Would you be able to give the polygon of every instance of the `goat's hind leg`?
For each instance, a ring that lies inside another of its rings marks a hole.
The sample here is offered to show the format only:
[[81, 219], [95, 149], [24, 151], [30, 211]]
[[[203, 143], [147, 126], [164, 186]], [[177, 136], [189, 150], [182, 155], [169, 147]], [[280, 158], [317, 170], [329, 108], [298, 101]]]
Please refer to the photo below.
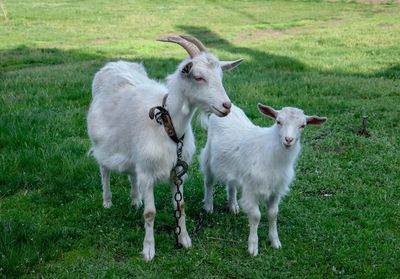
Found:
[[136, 176], [134, 175], [129, 175], [128, 177], [131, 184], [131, 193], [130, 191], [131, 199], [131, 206], [137, 209], [139, 209], [143, 204], [142, 197], [142, 193], [140, 188], [136, 180]]
[[237, 214], [240, 212], [240, 208], [237, 201], [237, 189], [236, 185], [233, 182], [229, 182], [227, 185], [227, 193], [228, 205], [229, 211], [235, 214]]
[[209, 213], [213, 213], [213, 183], [214, 181], [213, 176], [211, 171], [210, 171], [208, 166], [207, 165], [204, 169], [204, 209]]
[[110, 170], [104, 166], [100, 166], [100, 170], [102, 185], [103, 195], [102, 193], [103, 199], [103, 207], [106, 208], [110, 208], [112, 205], [112, 195], [110, 187]]
[[210, 165], [210, 148], [207, 143], [205, 148], [201, 151], [200, 160], [201, 168], [204, 174], [204, 201], [203, 199], [204, 205], [204, 209], [209, 213], [213, 213], [213, 184], [214, 180]]

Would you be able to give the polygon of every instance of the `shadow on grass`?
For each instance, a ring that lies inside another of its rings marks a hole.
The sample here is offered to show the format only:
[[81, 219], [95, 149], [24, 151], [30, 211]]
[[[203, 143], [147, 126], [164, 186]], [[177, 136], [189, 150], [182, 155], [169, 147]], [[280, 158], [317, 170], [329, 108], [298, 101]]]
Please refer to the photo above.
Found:
[[30, 48], [23, 45], [11, 50], [0, 50], [0, 71], [8, 71], [28, 68], [33, 67], [46, 66], [50, 66], [60, 64], [91, 60], [102, 58], [102, 55], [89, 54], [74, 50], [64, 50], [56, 48]]
[[384, 70], [371, 75], [371, 77], [388, 78], [386, 79], [400, 80], [400, 64], [396, 65], [395, 65]]
[[306, 70], [306, 66], [296, 59], [285, 56], [274, 55], [249, 48], [241, 47], [237, 47], [222, 37], [205, 27], [178, 25], [177, 28], [181, 29], [184, 33], [191, 34], [204, 42], [206, 46], [217, 49], [222, 49], [233, 54], [242, 55], [246, 55], [252, 58], [252, 62], [245, 61], [242, 66], [246, 67], [246, 64], [254, 70], [268, 69], [272, 69], [286, 71], [302, 71]]
[[[287, 56], [272, 55], [267, 52], [255, 50], [250, 48], [238, 47], [206, 27], [182, 25], [175, 26], [180, 29], [185, 33], [193, 35], [202, 41], [206, 46], [217, 49], [222, 49], [233, 54], [241, 54], [246, 55], [252, 58], [252, 61], [246, 61], [246, 59], [240, 68], [247, 67], [251, 70], [271, 70], [300, 72], [311, 71], [315, 72], [316, 70], [308, 67], [298, 60]], [[371, 77], [375, 77], [391, 79], [400, 79], [400, 65], [394, 65], [380, 72], [369, 74], [362, 73], [350, 74], [340, 73], [328, 71], [325, 72], [317, 71], [322, 74], [332, 74], [346, 76], [352, 75], [357, 76], [370, 78]]]

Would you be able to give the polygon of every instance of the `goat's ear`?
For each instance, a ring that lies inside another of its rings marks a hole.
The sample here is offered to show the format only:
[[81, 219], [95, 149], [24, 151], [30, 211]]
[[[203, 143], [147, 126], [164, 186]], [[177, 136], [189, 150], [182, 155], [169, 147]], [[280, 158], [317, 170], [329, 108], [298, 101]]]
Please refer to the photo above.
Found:
[[183, 68], [181, 72], [183, 74], [188, 76], [191, 72], [192, 66], [193, 66], [193, 62], [188, 62]]
[[274, 119], [276, 119], [278, 112], [279, 111], [277, 111], [271, 107], [264, 105], [260, 103], [257, 104], [258, 108], [261, 113]]
[[327, 119], [326, 117], [312, 116], [307, 116], [306, 118], [307, 124], [316, 125], [320, 125], [325, 123]]
[[239, 59], [235, 61], [220, 61], [220, 64], [223, 71], [229, 71], [233, 69], [239, 65], [243, 60], [243, 58], [242, 58], [240, 59]]

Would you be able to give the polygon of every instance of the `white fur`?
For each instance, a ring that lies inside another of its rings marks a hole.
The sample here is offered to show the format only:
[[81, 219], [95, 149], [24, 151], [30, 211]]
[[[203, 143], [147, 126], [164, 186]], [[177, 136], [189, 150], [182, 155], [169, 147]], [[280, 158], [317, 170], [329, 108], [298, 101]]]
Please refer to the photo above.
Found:
[[[236, 196], [238, 187], [241, 191], [240, 205], [248, 216], [250, 227], [250, 233], [248, 241], [248, 252], [255, 257], [258, 253], [258, 241], [257, 230], [260, 219], [259, 200], [267, 203], [269, 224], [269, 236], [272, 246], [277, 249], [282, 247], [278, 236], [277, 225], [278, 206], [281, 199], [289, 190], [289, 186], [295, 175], [294, 167], [300, 152], [300, 136], [308, 117], [304, 115], [303, 111], [295, 108], [284, 108], [280, 111], [276, 111], [279, 123], [267, 128], [256, 126], [247, 118], [243, 111], [236, 106], [232, 106], [231, 114], [224, 118], [218, 118], [210, 116], [208, 124], [208, 137], [206, 145], [201, 154], [201, 166], [205, 176], [205, 209], [212, 214], [213, 208], [213, 182], [217, 180], [226, 185], [229, 210], [235, 214], [239, 213], [239, 207]], [[284, 138], [293, 138], [290, 144]]]
[[[193, 58], [184, 60], [173, 74], [168, 77], [166, 85], [149, 79], [144, 68], [141, 64], [119, 61], [106, 64], [94, 77], [92, 88], [92, 100], [87, 118], [89, 135], [92, 142], [92, 153], [100, 166], [103, 191], [103, 205], [106, 209], [112, 206], [110, 186], [110, 170], [128, 174], [131, 184], [132, 205], [139, 208], [144, 200], [145, 237], [143, 244], [143, 256], [147, 262], [155, 256], [155, 249], [153, 229], [155, 214], [154, 196], [153, 191], [155, 183], [168, 180], [171, 170], [176, 163], [176, 145], [168, 136], [163, 127], [149, 118], [149, 110], [153, 107], [161, 105], [164, 95], [168, 93], [167, 108], [170, 113], [178, 138], [185, 134], [183, 148], [183, 160], [190, 162], [195, 151], [194, 138], [190, 122], [196, 108], [199, 107], [206, 111], [215, 113], [222, 117], [230, 111], [226, 107], [230, 102], [222, 84], [222, 71], [219, 59], [206, 51]], [[182, 230], [178, 241], [185, 247], [191, 247], [191, 240], [186, 230], [184, 204], [183, 199], [180, 205], [182, 213], [179, 223]], [[182, 69], [191, 62], [191, 73], [182, 73]], [[198, 81], [193, 78], [201, 75], [205, 80]], [[172, 195], [176, 192], [175, 186], [171, 185]]]

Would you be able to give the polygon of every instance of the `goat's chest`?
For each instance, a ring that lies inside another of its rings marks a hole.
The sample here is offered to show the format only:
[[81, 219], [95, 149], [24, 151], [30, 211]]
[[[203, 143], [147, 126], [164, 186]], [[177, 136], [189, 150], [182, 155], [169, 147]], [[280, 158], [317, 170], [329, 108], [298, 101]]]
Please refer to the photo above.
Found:
[[270, 169], [267, 171], [252, 171], [250, 177], [251, 177], [250, 181], [251, 185], [248, 185], [252, 188], [252, 192], [259, 196], [281, 195], [285, 193], [289, 190], [289, 186], [294, 176], [294, 172], [292, 168], [286, 168], [284, 169], [278, 169], [276, 170]]
[[[136, 164], [140, 169], [142, 171], [153, 174], [157, 180], [166, 180], [169, 178], [170, 172], [177, 163], [177, 144], [173, 140], [168, 137], [163, 136], [152, 141], [148, 141], [137, 150], [137, 157]], [[190, 162], [194, 152], [194, 144], [189, 141], [185, 140], [182, 149], [182, 159], [188, 163]]]

